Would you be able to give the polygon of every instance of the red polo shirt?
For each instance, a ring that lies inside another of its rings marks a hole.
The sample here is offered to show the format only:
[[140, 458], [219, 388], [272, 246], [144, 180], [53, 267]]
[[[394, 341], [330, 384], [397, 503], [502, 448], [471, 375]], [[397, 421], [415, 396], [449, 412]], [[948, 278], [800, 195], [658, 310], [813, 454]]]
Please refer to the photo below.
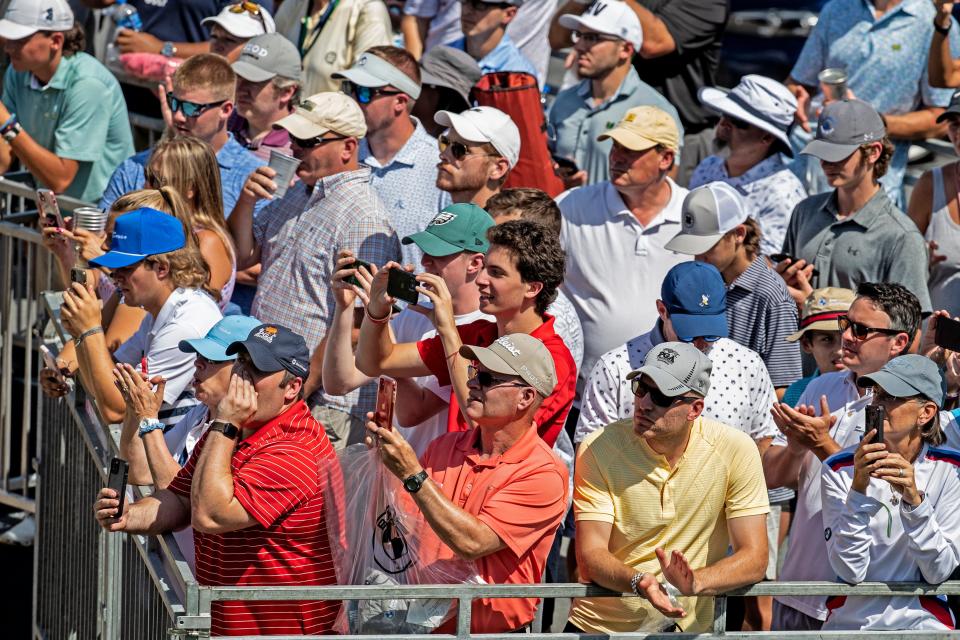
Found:
[[[431, 443], [420, 462], [448, 499], [489, 526], [505, 544], [505, 548], [475, 561], [479, 576], [489, 584], [529, 584], [541, 582], [545, 563], [556, 533], [566, 511], [568, 487], [568, 471], [533, 427], [505, 452], [497, 457], [482, 457], [479, 444], [480, 432], [476, 429], [442, 435]], [[532, 621], [539, 598], [474, 599], [471, 629], [473, 633], [499, 633], [515, 630]], [[455, 620], [437, 630], [441, 633], [452, 633]]]
[[[577, 373], [576, 365], [570, 352], [560, 336], [554, 331], [554, 317], [544, 314], [545, 322], [529, 334], [543, 342], [553, 357], [557, 378], [557, 385], [553, 393], [543, 401], [534, 417], [540, 435], [549, 446], [553, 447], [575, 398]], [[442, 339], [438, 336], [417, 342], [418, 350], [423, 361], [441, 385], [450, 385], [450, 379]], [[464, 345], [487, 347], [499, 337], [496, 323], [482, 319], [469, 324], [458, 326], [458, 332]], [[451, 392], [450, 405], [448, 416], [448, 431], [465, 431], [468, 427], [459, 407], [455, 392]]]
[[[331, 490], [342, 496], [343, 486], [336, 455], [322, 427], [311, 415], [304, 401], [300, 401], [237, 444], [231, 463], [235, 497], [258, 524], [246, 529], [220, 534], [206, 534], [194, 531], [197, 579], [200, 584], [214, 586], [292, 586], [337, 584], [327, 533], [326, 522], [334, 508], [325, 504], [324, 498]], [[341, 604], [334, 601], [293, 602], [289, 601], [262, 602], [214, 602], [212, 606], [212, 635], [297, 635], [330, 632]], [[175, 493], [189, 498], [194, 470], [207, 438], [212, 436], [208, 431], [198, 443], [189, 459], [168, 488]]]

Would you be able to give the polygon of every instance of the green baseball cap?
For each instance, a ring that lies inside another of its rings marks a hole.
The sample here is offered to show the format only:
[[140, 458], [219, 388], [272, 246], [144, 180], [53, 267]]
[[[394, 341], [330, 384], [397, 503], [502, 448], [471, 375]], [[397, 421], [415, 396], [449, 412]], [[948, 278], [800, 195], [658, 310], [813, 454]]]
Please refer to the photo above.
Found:
[[472, 203], [458, 203], [446, 207], [432, 219], [424, 230], [402, 238], [402, 244], [415, 243], [424, 253], [431, 256], [442, 257], [465, 251], [485, 253], [489, 250], [489, 242], [486, 235], [488, 229], [495, 225], [494, 219], [482, 208]]

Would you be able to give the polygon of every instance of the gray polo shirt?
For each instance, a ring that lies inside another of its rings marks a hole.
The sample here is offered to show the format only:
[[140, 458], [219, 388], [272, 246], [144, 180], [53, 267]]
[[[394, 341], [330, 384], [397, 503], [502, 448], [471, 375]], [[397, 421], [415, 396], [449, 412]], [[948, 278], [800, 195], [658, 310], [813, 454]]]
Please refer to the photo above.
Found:
[[592, 104], [590, 79], [586, 79], [559, 93], [548, 114], [548, 122], [556, 138], [554, 154], [574, 160], [580, 169], [587, 170], [589, 185], [609, 181], [608, 155], [612, 145], [611, 140], [597, 141], [599, 135], [614, 127], [625, 115], [630, 108], [647, 105], [658, 107], [671, 115], [677, 124], [682, 141], [683, 129], [677, 110], [662, 95], [641, 80], [635, 69], [631, 68], [614, 96], [599, 106]]
[[841, 219], [837, 217], [838, 207], [835, 191], [812, 196], [800, 202], [793, 211], [784, 241], [783, 252], [814, 263], [819, 275], [810, 282], [814, 288], [833, 286], [855, 290], [860, 282], [892, 282], [901, 284], [916, 295], [924, 313], [932, 310], [927, 284], [928, 264], [926, 243], [911, 220], [892, 203], [884, 190], [880, 189], [864, 207], [851, 216]]

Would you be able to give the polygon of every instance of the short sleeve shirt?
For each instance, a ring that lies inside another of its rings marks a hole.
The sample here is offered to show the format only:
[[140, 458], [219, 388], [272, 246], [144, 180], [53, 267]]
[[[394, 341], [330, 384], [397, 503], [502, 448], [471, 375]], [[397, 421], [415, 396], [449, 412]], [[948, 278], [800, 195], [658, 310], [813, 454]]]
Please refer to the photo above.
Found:
[[30, 72], [16, 72], [12, 66], [8, 67], [4, 78], [3, 101], [9, 112], [16, 114], [24, 130], [41, 146], [62, 158], [74, 160], [79, 163], [78, 173], [63, 194], [88, 202], [98, 201], [112, 173], [134, 150], [127, 108], [117, 79], [98, 61], [83, 51], [62, 59], [50, 81], [42, 86]]
[[[498, 457], [485, 457], [480, 454], [478, 429], [443, 435], [432, 443], [422, 457], [422, 465], [447, 498], [456, 506], [475, 516], [494, 531], [507, 548], [475, 560], [481, 579], [490, 584], [527, 584], [540, 583], [551, 544], [567, 509], [568, 474], [565, 467], [538, 435], [536, 428], [531, 428], [515, 443]], [[537, 598], [474, 600], [471, 631], [475, 633], [512, 632], [533, 620]]]
[[[612, 524], [609, 553], [635, 571], [662, 575], [655, 551], [659, 547], [683, 552], [693, 568], [711, 565], [728, 555], [727, 521], [734, 518], [767, 514], [769, 508], [759, 451], [748, 435], [701, 416], [693, 422], [687, 447], [680, 461], [671, 469], [665, 457], [655, 452], [634, 432], [631, 420], [618, 421], [589, 435], [579, 448], [575, 467], [574, 502], [576, 522], [594, 521]], [[634, 631], [657, 615], [643, 598], [579, 598], [574, 601], [569, 621], [586, 632], [608, 634]], [[699, 597], [686, 607], [687, 616], [676, 621], [684, 632], [703, 632], [711, 629], [713, 606], [712, 597]]]
[[[554, 329], [554, 317], [547, 315], [543, 324], [529, 334], [542, 341], [553, 357], [558, 382], [553, 393], [542, 402], [534, 417], [540, 435], [549, 446], [553, 446], [565, 422], [575, 396], [577, 371], [569, 350]], [[439, 336], [416, 343], [418, 350], [423, 361], [441, 385], [450, 385], [450, 380], [443, 346]], [[486, 320], [479, 320], [470, 324], [457, 327], [463, 344], [484, 347], [489, 346], [498, 336], [497, 323]], [[467, 430], [467, 425], [459, 408], [455, 393], [451, 392], [448, 429], [452, 431]]]
[[836, 191], [811, 196], [798, 204], [791, 218], [783, 248], [784, 252], [814, 264], [819, 273], [810, 280], [813, 288], [840, 287], [856, 290], [858, 284], [864, 282], [892, 282], [901, 284], [917, 296], [923, 312], [931, 312], [931, 304], [927, 286], [928, 266], [926, 242], [912, 221], [891, 202], [884, 190], [880, 189], [872, 199], [853, 215], [838, 220]]
[[[207, 534], [195, 531], [197, 582], [209, 586], [284, 586], [331, 585], [337, 582], [327, 532], [328, 520], [337, 516], [337, 500], [342, 500], [342, 480], [334, 451], [322, 427], [311, 415], [305, 403], [300, 401], [237, 444], [231, 463], [234, 495], [244, 508], [258, 523], [248, 528], [220, 534]], [[292, 635], [330, 633], [340, 606], [338, 601], [290, 601], [232, 602], [214, 602], [211, 610], [213, 635]], [[169, 486], [169, 491], [190, 499], [193, 476], [208, 437], [225, 437], [208, 431], [196, 446], [190, 458]]]

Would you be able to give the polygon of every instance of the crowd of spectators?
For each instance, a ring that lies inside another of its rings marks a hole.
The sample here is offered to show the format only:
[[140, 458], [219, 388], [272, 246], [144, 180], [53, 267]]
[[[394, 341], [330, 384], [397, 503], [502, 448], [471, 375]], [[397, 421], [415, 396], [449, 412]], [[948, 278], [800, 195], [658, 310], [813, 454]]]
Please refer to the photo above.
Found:
[[[258, 586], [337, 585], [341, 550], [370, 542], [345, 539], [342, 506], [366, 479], [342, 473], [345, 453], [366, 447], [402, 485], [411, 513], [484, 583], [515, 584], [579, 579], [636, 597], [575, 599], [562, 631], [600, 634], [664, 630], [699, 632], [712, 628], [712, 596], [760, 581], [946, 581], [960, 566], [960, 354], [944, 346], [960, 308], [960, 162], [926, 171], [907, 196], [904, 179], [910, 141], [945, 135], [960, 150], [960, 30], [946, 0], [828, 0], [787, 79], [746, 74], [732, 89], [716, 86], [720, 44], [730, 9], [727, 0], [284, 0], [273, 3], [170, 0], [10, 0], [0, 26], [8, 62], [0, 105], [0, 169], [26, 169], [37, 186], [100, 205], [108, 222], [100, 234], [70, 222], [41, 229], [64, 289], [61, 321], [73, 338], [39, 375], [46, 395], [64, 397], [76, 380], [107, 423], [117, 423], [131, 483], [153, 488], [118, 514], [119, 494], [104, 488], [94, 500], [95, 519], [108, 531], [174, 534], [201, 585]], [[955, 628], [949, 603], [928, 596], [784, 597], [746, 599], [735, 630], [945, 630]], [[335, 630], [342, 602], [214, 602], [214, 635], [325, 634]], [[472, 632], [530, 632], [538, 598], [475, 600]], [[126, 83], [135, 55], [160, 57], [169, 70], [152, 92]], [[136, 151], [128, 114], [153, 112], [166, 128], [152, 147]], [[377, 381], [385, 375], [398, 385], [392, 428], [375, 419]], [[551, 52], [567, 51], [562, 86], [548, 87]], [[128, 22], [100, 37], [119, 6], [138, 11], [140, 27]], [[543, 121], [518, 96], [532, 87], [548, 98]], [[415, 301], [402, 302], [392, 284], [413, 274]], [[839, 91], [820, 72], [840, 69], [847, 77]], [[572, 538], [565, 573], [560, 566], [561, 538]]]

